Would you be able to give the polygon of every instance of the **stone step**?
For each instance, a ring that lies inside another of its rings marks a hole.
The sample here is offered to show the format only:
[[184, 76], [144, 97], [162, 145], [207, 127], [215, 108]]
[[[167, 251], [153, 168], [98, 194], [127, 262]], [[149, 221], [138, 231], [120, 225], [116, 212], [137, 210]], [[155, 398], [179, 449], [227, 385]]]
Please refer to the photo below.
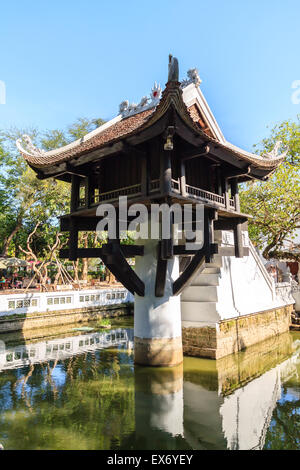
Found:
[[200, 273], [193, 281], [191, 285], [194, 286], [218, 286], [219, 284], [219, 277], [220, 277], [218, 273]]
[[189, 301], [202, 302], [216, 302], [217, 300], [217, 288], [214, 286], [195, 286], [191, 285], [184, 290], [181, 296], [181, 301], [186, 301], [191, 302]]
[[202, 272], [204, 274], [220, 274], [220, 268], [218, 267], [211, 267], [209, 263], [207, 266], [207, 267], [204, 268]]
[[220, 320], [219, 316], [216, 309], [216, 302], [205, 302], [185, 301], [181, 301], [181, 315], [182, 321], [190, 321], [195, 322], [199, 321], [204, 322], [216, 322]]
[[215, 268], [221, 268], [222, 266], [222, 256], [217, 254], [213, 256], [212, 261], [211, 263], [207, 264], [207, 267]]

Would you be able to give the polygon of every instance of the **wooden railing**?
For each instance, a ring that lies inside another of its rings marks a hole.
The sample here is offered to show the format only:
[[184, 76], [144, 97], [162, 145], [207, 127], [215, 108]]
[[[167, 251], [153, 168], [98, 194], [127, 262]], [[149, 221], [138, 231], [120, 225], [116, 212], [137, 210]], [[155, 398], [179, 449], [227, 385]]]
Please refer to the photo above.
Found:
[[160, 181], [159, 179], [155, 179], [150, 182], [150, 192], [153, 192], [159, 189], [160, 187]]
[[111, 201], [117, 199], [121, 196], [129, 196], [136, 195], [141, 193], [141, 184], [137, 184], [135, 185], [129, 186], [99, 194], [92, 197], [91, 204], [97, 204], [104, 201]]
[[203, 200], [214, 202], [220, 205], [225, 206], [225, 200], [224, 196], [221, 196], [211, 192], [203, 190], [199, 188], [188, 185], [186, 185], [186, 190], [189, 196], [193, 196], [199, 198]]
[[179, 193], [180, 191], [180, 185], [179, 180], [173, 179], [172, 178], [171, 183], [172, 190]]
[[[137, 184], [125, 187], [103, 193], [93, 195], [91, 199], [91, 206], [106, 201], [110, 201], [118, 199], [121, 196], [133, 196], [141, 194], [142, 189], [141, 184]], [[188, 197], [192, 197], [207, 202], [212, 202], [225, 208], [225, 197], [190, 185], [186, 184], [186, 192]], [[150, 182], [149, 192], [151, 193], [159, 190], [160, 186], [160, 179], [155, 179]], [[171, 182], [172, 191], [180, 194], [180, 183], [179, 179], [172, 179]], [[233, 198], [229, 198], [229, 208], [235, 210], [235, 202]], [[79, 199], [78, 208], [82, 208], [85, 207], [85, 198]]]
[[78, 207], [80, 208], [85, 207], [86, 202], [85, 199], [86, 198], [80, 198], [78, 201]]

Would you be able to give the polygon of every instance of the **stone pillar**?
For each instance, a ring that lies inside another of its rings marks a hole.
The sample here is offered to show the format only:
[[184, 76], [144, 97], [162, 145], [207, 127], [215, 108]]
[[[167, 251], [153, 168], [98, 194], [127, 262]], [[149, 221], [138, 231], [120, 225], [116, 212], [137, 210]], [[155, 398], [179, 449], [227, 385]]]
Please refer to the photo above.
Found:
[[152, 239], [139, 241], [144, 245], [144, 256], [136, 257], [136, 263], [135, 270], [137, 274], [145, 283], [145, 297], [140, 297], [135, 294], [134, 317], [134, 355], [136, 364], [151, 366], [174, 366], [179, 364], [183, 361], [181, 330], [181, 317], [180, 296], [173, 296], [172, 289], [172, 284], [179, 274], [179, 262], [178, 257], [168, 260], [165, 293], [163, 297], [155, 297], [155, 284], [157, 260], [157, 254], [158, 240], [153, 240]]

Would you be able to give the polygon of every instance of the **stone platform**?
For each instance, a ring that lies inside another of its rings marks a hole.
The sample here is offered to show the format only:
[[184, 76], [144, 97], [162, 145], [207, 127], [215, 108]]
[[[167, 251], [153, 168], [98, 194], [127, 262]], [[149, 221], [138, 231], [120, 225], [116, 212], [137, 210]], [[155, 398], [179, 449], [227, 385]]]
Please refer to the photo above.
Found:
[[291, 314], [293, 310], [293, 304], [286, 306], [253, 314], [231, 319], [227, 319], [219, 322], [215, 326], [187, 327], [182, 327], [183, 351], [184, 355], [191, 356], [218, 359], [237, 352], [262, 341], [289, 331]]

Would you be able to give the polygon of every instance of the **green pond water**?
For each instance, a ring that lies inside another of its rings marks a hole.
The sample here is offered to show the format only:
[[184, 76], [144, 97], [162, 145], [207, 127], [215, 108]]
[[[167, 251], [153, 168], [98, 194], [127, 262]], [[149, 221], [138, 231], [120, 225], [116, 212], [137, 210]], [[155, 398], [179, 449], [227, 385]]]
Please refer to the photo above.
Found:
[[110, 330], [101, 330], [94, 324], [94, 331], [74, 331], [75, 325], [61, 329], [43, 330], [25, 338], [15, 333], [0, 335], [0, 443], [7, 449], [148, 449], [153, 450], [168, 449], [300, 449], [300, 333], [288, 333], [259, 344], [243, 352], [217, 361], [186, 357], [182, 366], [166, 369], [137, 367], [133, 362], [133, 331], [132, 318], [114, 321]]

